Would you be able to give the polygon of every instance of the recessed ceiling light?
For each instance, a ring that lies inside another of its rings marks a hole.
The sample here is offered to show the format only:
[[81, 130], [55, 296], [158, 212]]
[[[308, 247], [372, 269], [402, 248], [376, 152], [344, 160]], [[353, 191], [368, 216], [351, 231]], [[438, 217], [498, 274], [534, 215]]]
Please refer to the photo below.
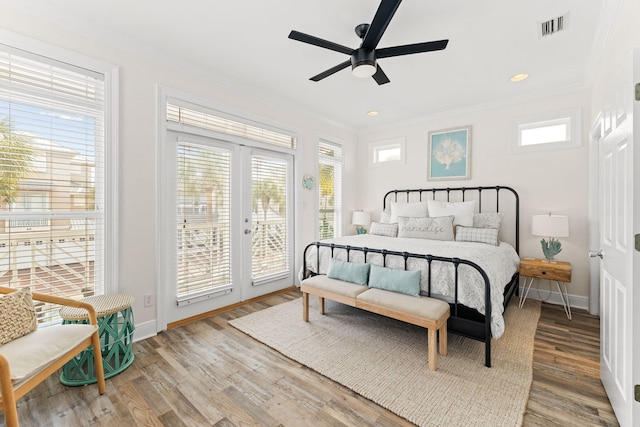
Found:
[[367, 115], [372, 116], [376, 116], [380, 113], [378, 111], [372, 110], [367, 112]]
[[527, 77], [528, 79], [528, 74], [524, 73], [519, 73], [521, 74], [516, 74], [511, 77], [510, 80], [512, 82], [518, 82], [526, 79]]

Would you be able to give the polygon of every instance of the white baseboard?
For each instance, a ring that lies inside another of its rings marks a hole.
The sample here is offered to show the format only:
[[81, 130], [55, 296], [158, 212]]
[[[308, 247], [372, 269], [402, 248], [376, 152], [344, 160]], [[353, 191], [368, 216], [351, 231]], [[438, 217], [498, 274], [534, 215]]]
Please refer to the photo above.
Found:
[[[547, 287], [543, 286], [540, 290], [537, 280], [531, 287], [527, 299], [534, 299], [558, 305], [562, 305], [562, 299], [556, 288], [555, 284], [552, 285], [555, 290], [551, 290]], [[589, 299], [588, 297], [569, 294], [569, 305], [574, 308], [589, 310]], [[521, 284], [520, 289], [520, 295], [524, 295], [524, 288]], [[515, 294], [513, 298], [518, 298]]]
[[146, 322], [135, 325], [134, 336], [133, 340], [134, 342], [138, 341], [157, 335], [157, 329], [156, 320], [152, 320]]

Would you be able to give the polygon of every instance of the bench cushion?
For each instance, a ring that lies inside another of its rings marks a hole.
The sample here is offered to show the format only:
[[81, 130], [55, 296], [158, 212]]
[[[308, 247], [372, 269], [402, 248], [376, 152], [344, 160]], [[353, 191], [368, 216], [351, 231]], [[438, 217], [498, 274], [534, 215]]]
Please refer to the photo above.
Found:
[[428, 297], [421, 297], [411, 296], [399, 293], [386, 291], [379, 289], [371, 288], [357, 296], [356, 300], [364, 302], [397, 311], [435, 320], [439, 319], [450, 310], [449, 304], [444, 301]]
[[[368, 290], [367, 286], [360, 285], [335, 279], [330, 278], [324, 275], [318, 275], [308, 278], [301, 282], [301, 287], [308, 286], [330, 292], [347, 297], [355, 299], [357, 295], [358, 295]], [[302, 291], [305, 291], [303, 287]]]

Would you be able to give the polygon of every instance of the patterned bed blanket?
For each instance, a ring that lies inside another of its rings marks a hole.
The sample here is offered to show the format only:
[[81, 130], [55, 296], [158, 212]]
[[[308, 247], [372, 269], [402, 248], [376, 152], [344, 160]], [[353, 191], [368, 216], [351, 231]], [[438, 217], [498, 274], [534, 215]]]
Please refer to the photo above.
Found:
[[[396, 238], [365, 234], [324, 240], [321, 242], [394, 251], [430, 255], [450, 258], [454, 257], [474, 262], [484, 270], [490, 280], [491, 290], [491, 325], [493, 338], [500, 338], [504, 332], [503, 305], [503, 290], [518, 269], [520, 260], [515, 250], [510, 244], [503, 242], [496, 246], [481, 243], [450, 241], [443, 241], [409, 238]], [[474, 268], [461, 264], [458, 269], [459, 277], [458, 302], [485, 314], [484, 280]], [[450, 263], [432, 261], [431, 293], [433, 297], [440, 298], [452, 302], [455, 295], [455, 275], [454, 266]], [[313, 273], [326, 274], [331, 256], [331, 249], [327, 247], [320, 247], [320, 272], [317, 271], [317, 258], [316, 247], [310, 247], [306, 254], [307, 269]], [[421, 289], [426, 292], [428, 287], [427, 261], [422, 259], [409, 258], [407, 265], [408, 270], [422, 270], [421, 279]], [[400, 256], [386, 255], [386, 267], [404, 269], [404, 259]], [[379, 265], [383, 263], [383, 254], [367, 253], [367, 262]], [[360, 251], [351, 251], [348, 259], [352, 262], [363, 262], [364, 254]], [[346, 260], [346, 250], [335, 248], [334, 259]]]

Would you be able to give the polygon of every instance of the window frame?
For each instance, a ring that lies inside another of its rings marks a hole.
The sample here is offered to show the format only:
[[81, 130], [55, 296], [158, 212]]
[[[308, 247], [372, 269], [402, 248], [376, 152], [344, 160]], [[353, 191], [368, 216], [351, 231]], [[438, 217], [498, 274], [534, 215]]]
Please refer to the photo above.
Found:
[[119, 143], [118, 136], [119, 120], [119, 67], [103, 61], [6, 30], [0, 28], [0, 44], [23, 51], [27, 54], [35, 55], [58, 62], [65, 63], [104, 75], [104, 153], [102, 161], [104, 162], [104, 241], [102, 266], [103, 274], [103, 293], [108, 294], [118, 292], [118, 195], [118, 151]]
[[[368, 162], [370, 168], [392, 165], [404, 165], [406, 162], [406, 138], [403, 137], [397, 138], [369, 143], [368, 148]], [[380, 151], [385, 150], [392, 149], [397, 147], [400, 151], [400, 159], [396, 160], [380, 161], [377, 155]]]
[[[197, 139], [218, 140], [225, 146], [229, 144], [235, 147], [235, 162], [242, 161], [242, 148], [247, 148], [266, 151], [286, 156], [291, 156], [292, 165], [295, 165], [298, 148], [291, 148], [245, 137], [237, 133], [227, 133], [223, 131], [167, 119], [167, 103], [210, 115], [217, 116], [253, 126], [261, 126], [273, 132], [289, 134], [299, 142], [302, 130], [273, 120], [244, 111], [166, 86], [158, 85], [156, 110], [157, 164], [157, 202], [158, 209], [157, 226], [158, 245], [156, 251], [157, 257], [161, 261], [157, 270], [158, 279], [156, 289], [156, 307], [166, 308], [168, 304], [173, 304], [172, 297], [167, 294], [173, 272], [171, 264], [173, 247], [168, 231], [172, 225], [171, 210], [173, 208], [170, 193], [175, 190], [174, 184], [166, 171], [172, 168], [171, 155], [171, 134], [184, 135]], [[165, 309], [157, 310], [156, 331], [166, 330], [171, 314]], [[295, 253], [294, 218], [293, 216], [290, 226], [292, 253]], [[241, 183], [237, 179], [232, 185], [234, 193], [241, 194]], [[243, 246], [237, 243], [232, 256], [240, 256]], [[242, 225], [240, 215], [235, 215], [234, 228]], [[244, 206], [250, 201], [250, 195], [237, 196], [247, 200], [243, 200]], [[291, 206], [289, 214], [293, 215]], [[296, 167], [292, 166], [291, 174]], [[236, 168], [242, 165], [236, 164]]]
[[[581, 108], [572, 109], [564, 110], [531, 116], [514, 120], [512, 126], [511, 153], [520, 153], [575, 148], [582, 146], [581, 133]], [[566, 123], [568, 127], [568, 139], [561, 141], [546, 142], [522, 145], [522, 135], [523, 131], [554, 126], [562, 123]]]
[[[334, 227], [333, 238], [343, 236], [344, 232], [343, 198], [344, 182], [344, 148], [343, 144], [324, 138], [319, 138], [318, 143], [318, 160], [317, 164], [318, 172], [318, 176], [316, 188], [316, 212], [317, 216], [315, 224], [315, 233], [317, 238], [320, 239], [320, 225], [321, 215], [320, 190], [321, 186], [320, 177], [320, 168], [321, 164], [333, 164], [334, 167], [338, 166], [340, 175], [338, 184], [334, 178], [334, 204], [333, 208], [334, 222]], [[335, 147], [340, 151], [340, 155], [336, 157], [323, 156], [320, 151], [322, 145]]]

